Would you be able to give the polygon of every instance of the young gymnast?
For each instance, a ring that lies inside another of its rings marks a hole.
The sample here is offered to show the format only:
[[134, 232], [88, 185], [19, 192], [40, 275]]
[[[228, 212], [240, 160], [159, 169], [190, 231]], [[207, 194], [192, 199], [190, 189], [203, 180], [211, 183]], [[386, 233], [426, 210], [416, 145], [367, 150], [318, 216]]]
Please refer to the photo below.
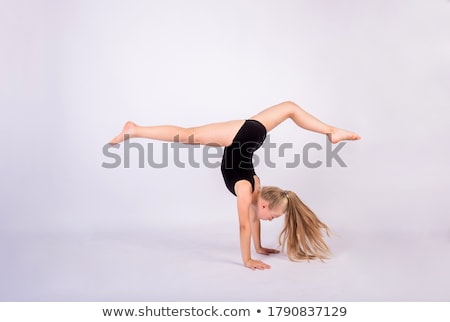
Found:
[[267, 133], [287, 119], [291, 119], [300, 127], [307, 130], [327, 135], [329, 140], [333, 143], [337, 143], [343, 140], [357, 140], [361, 138], [358, 134], [326, 124], [304, 110], [296, 104], [288, 101], [268, 108], [246, 120], [235, 120], [196, 127], [186, 128], [171, 125], [155, 126], [140, 126], [128, 121], [123, 128], [120, 134], [111, 140], [109, 144], [117, 144], [129, 138], [145, 138], [166, 141], [175, 141], [187, 144], [195, 144], [221, 146], [225, 146], [221, 167], [224, 180], [228, 190], [236, 196], [240, 230], [240, 245], [243, 264], [247, 267], [253, 269], [267, 269], [271, 267], [260, 260], [252, 259], [250, 246], [252, 237], [256, 253], [268, 255], [280, 251], [262, 247], [260, 235], [260, 220], [272, 220], [285, 214], [285, 223], [279, 237], [280, 246], [285, 249], [290, 260], [326, 259], [329, 255], [329, 249], [323, 238], [323, 233], [329, 234], [329, 228], [314, 213], [294, 192], [271, 186], [262, 187], [259, 179], [254, 170], [252, 159], [254, 152], [262, 145]]

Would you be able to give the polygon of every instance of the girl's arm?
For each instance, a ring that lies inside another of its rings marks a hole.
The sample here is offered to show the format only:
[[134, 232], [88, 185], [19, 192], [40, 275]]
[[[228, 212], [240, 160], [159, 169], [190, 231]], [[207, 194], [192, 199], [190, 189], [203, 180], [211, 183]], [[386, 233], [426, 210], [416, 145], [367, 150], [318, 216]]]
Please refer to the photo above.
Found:
[[257, 218], [255, 210], [251, 206], [250, 210], [250, 214], [251, 232], [255, 249], [257, 253], [267, 255], [274, 253], [279, 253], [279, 250], [273, 249], [265, 248], [261, 246], [261, 235], [260, 220]]
[[265, 269], [270, 268], [270, 266], [261, 261], [252, 259], [251, 256], [250, 243], [251, 245], [251, 233], [250, 212], [252, 197], [251, 186], [249, 182], [244, 180], [238, 182], [235, 187], [235, 191], [237, 196], [237, 204], [239, 220], [240, 234], [240, 243], [242, 258], [244, 266], [248, 267], [252, 269]]

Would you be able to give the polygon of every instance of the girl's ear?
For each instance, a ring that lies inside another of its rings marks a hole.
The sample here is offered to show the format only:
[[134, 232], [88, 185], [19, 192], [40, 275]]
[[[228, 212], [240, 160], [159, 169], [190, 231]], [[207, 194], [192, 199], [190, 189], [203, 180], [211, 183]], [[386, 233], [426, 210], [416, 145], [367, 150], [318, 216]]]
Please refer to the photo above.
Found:
[[269, 205], [267, 201], [266, 200], [262, 200], [261, 203], [262, 208], [265, 209], [263, 208], [268, 208]]

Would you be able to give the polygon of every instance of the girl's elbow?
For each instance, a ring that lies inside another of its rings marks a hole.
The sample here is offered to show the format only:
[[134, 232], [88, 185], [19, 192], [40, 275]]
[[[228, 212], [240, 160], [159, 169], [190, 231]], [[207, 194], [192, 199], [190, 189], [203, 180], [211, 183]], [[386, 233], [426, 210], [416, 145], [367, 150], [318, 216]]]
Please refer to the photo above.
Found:
[[241, 233], [248, 232], [250, 232], [251, 229], [249, 224], [240, 224], [239, 228]]

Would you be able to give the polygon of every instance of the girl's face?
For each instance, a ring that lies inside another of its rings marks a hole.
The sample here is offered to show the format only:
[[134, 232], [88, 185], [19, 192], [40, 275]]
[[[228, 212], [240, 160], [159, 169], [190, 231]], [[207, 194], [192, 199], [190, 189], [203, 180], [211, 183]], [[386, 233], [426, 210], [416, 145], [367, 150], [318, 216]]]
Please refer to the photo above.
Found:
[[267, 201], [261, 198], [258, 200], [257, 207], [257, 218], [261, 220], [268, 220], [270, 221], [283, 215], [285, 211], [285, 207], [279, 206], [281, 207], [274, 207], [271, 209], [269, 209], [269, 205]]

